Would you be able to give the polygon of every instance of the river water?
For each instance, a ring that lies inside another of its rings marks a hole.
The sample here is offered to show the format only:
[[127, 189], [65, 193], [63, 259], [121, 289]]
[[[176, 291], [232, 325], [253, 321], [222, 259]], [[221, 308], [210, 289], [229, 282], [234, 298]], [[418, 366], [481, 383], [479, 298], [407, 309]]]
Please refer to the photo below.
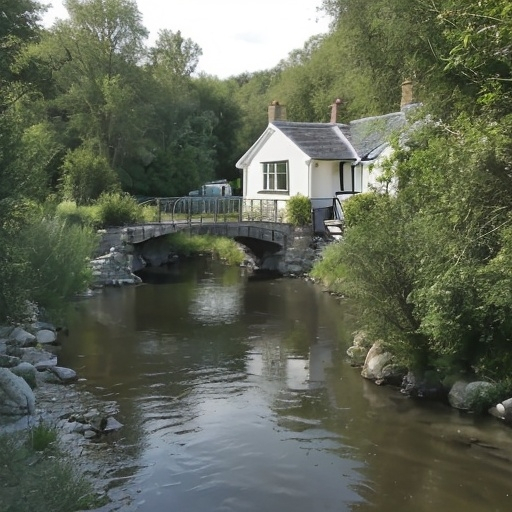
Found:
[[503, 512], [512, 510], [512, 430], [491, 418], [476, 418], [435, 403], [416, 402], [401, 395], [397, 390], [378, 386], [361, 378], [360, 371], [347, 365], [344, 356], [355, 323], [347, 305], [303, 280], [250, 281], [242, 269], [225, 267], [206, 259], [154, 271], [144, 276], [146, 284], [135, 287], [106, 289], [94, 297], [75, 305], [68, 337], [64, 340], [58, 363], [78, 370], [84, 388], [102, 398], [117, 401], [123, 429], [106, 440], [107, 451], [123, 462], [109, 474], [112, 497], [124, 498], [122, 510], [188, 512], [282, 512], [367, 511]]

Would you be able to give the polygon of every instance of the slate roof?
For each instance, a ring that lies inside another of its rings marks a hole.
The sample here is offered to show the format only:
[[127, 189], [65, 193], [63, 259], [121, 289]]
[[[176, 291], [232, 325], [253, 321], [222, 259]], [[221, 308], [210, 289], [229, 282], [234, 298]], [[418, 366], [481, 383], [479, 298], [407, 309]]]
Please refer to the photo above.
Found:
[[280, 121], [275, 121], [271, 124], [277, 128], [306, 154], [311, 158], [319, 160], [355, 160], [357, 157], [352, 146], [344, 134], [348, 126], [344, 125], [325, 123], [311, 123]]
[[387, 145], [391, 136], [397, 131], [405, 126], [406, 118], [404, 112], [397, 112], [380, 116], [370, 117], [352, 121], [348, 124], [314, 123], [306, 123], [282, 121], [275, 121], [271, 124], [277, 128], [311, 158], [319, 160], [360, 160], [376, 158]]

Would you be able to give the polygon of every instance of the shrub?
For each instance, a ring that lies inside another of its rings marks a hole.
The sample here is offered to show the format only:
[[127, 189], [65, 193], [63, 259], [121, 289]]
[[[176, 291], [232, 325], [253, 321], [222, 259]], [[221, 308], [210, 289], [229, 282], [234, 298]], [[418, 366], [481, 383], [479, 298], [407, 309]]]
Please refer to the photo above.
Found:
[[295, 226], [304, 226], [311, 223], [311, 203], [310, 199], [300, 194], [297, 194], [289, 199], [286, 206], [286, 217], [288, 221]]
[[385, 200], [386, 196], [373, 192], [365, 193], [356, 194], [343, 202], [343, 208], [346, 225], [349, 227], [353, 226], [364, 220], [367, 216], [375, 207], [378, 201]]
[[33, 450], [38, 452], [46, 450], [54, 444], [57, 439], [57, 432], [56, 428], [48, 425], [41, 421], [35, 427], [30, 430], [30, 437], [29, 439], [30, 445]]
[[118, 176], [110, 167], [106, 159], [97, 155], [92, 147], [88, 146], [84, 146], [68, 153], [63, 164], [62, 192], [66, 199], [75, 201], [79, 206], [87, 204], [95, 200], [104, 192], [112, 192], [120, 189]]
[[17, 239], [18, 247], [18, 254], [26, 266], [26, 271], [20, 286], [27, 291], [28, 298], [44, 308], [59, 308], [65, 300], [77, 293], [86, 289], [91, 279], [91, 270], [89, 266], [89, 261], [97, 245], [97, 236], [91, 228], [68, 224], [57, 218], [42, 218], [23, 229]]
[[124, 193], [106, 193], [101, 195], [96, 204], [98, 211], [98, 220], [101, 227], [118, 226], [134, 224], [144, 220], [144, 213], [143, 208], [139, 205], [134, 197]]

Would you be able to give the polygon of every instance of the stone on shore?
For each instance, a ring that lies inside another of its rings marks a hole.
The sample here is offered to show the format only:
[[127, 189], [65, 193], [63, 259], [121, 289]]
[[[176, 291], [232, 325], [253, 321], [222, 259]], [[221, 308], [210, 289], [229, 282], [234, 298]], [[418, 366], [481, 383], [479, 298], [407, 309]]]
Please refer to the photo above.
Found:
[[4, 368], [0, 368], [0, 416], [17, 417], [35, 413], [35, 397], [33, 391], [24, 379], [16, 375], [8, 369]]
[[43, 345], [50, 344], [55, 344], [57, 340], [57, 338], [56, 333], [52, 330], [47, 329], [44, 329], [37, 331], [36, 336], [37, 343]]

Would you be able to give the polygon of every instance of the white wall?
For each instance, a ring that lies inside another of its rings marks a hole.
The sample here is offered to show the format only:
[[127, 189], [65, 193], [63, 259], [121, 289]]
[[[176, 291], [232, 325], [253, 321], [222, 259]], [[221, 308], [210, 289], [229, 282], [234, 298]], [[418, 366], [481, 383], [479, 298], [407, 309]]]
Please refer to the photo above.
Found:
[[[287, 199], [292, 196], [300, 193], [305, 196], [309, 196], [308, 157], [301, 150], [279, 131], [275, 131], [262, 147], [259, 152], [255, 154], [250, 164], [246, 170], [244, 168], [244, 197], [248, 199]], [[274, 162], [288, 160], [288, 172], [289, 170], [288, 183], [289, 189], [288, 193], [270, 193], [263, 191], [263, 177], [262, 162]]]

